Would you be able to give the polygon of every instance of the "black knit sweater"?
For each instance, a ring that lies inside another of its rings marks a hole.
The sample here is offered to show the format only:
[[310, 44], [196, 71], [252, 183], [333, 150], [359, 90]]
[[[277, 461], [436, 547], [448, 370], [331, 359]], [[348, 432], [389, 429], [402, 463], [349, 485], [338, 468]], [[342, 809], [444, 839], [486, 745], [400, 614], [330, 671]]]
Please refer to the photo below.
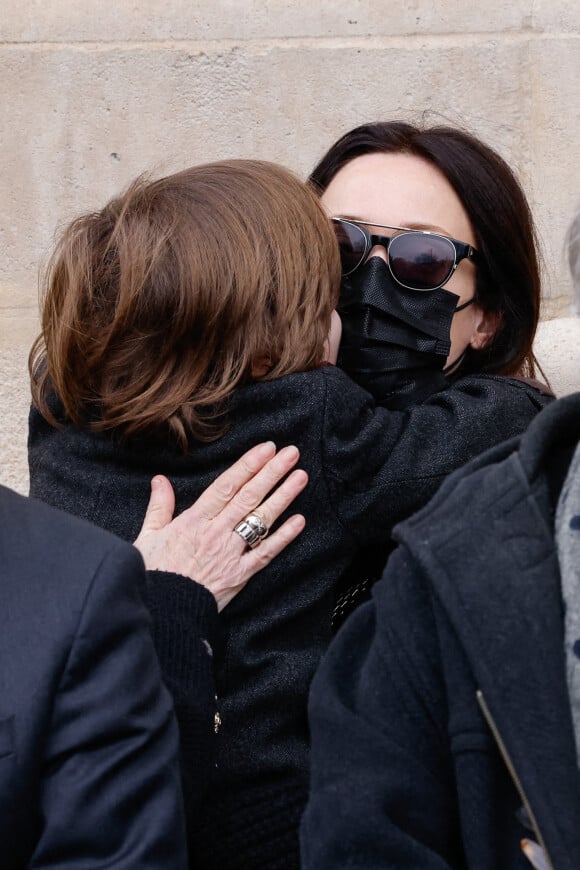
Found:
[[218, 618], [216, 602], [212, 594], [198, 584], [185, 577], [159, 571], [147, 572], [143, 596], [152, 618], [152, 634], [165, 682], [172, 695], [180, 732], [181, 764], [184, 796], [189, 819], [198, 814], [208, 788], [215, 764], [215, 750], [214, 727], [217, 711], [213, 665], [213, 652], [218, 636]]
[[[31, 411], [29, 451], [32, 494], [133, 540], [138, 532], [149, 496], [149, 480], [155, 473], [166, 473], [175, 487], [178, 512], [190, 504], [215, 477], [255, 443], [270, 439], [279, 447], [293, 443], [301, 450], [300, 466], [309, 472], [309, 485], [291, 508], [306, 515], [306, 530], [282, 555], [253, 579], [220, 616], [221, 639], [215, 652], [217, 692], [222, 724], [217, 740], [217, 763], [203, 808], [197, 815], [192, 863], [202, 868], [295, 868], [299, 866], [297, 828], [307, 794], [309, 741], [306, 708], [310, 680], [331, 637], [331, 616], [339, 583], [371, 552], [377, 561], [387, 553], [391, 528], [427, 502], [447, 474], [491, 445], [521, 432], [548, 399], [523, 382], [495, 377], [466, 377], [414, 408], [398, 412], [381, 409], [340, 370], [326, 366], [320, 370], [249, 385], [236, 392], [229, 411], [230, 429], [217, 441], [207, 444], [191, 443], [188, 454], [171, 447], [142, 442], [120, 447], [113, 438], [80, 430], [71, 425], [59, 431]], [[163, 663], [169, 687], [180, 693], [187, 680], [181, 665], [174, 667], [170, 658]]]

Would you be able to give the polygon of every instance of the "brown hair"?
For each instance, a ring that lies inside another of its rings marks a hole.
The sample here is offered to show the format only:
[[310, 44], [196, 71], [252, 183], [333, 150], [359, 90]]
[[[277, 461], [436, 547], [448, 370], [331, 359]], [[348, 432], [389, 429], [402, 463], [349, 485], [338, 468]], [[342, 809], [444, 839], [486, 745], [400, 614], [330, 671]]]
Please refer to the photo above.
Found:
[[171, 432], [186, 449], [188, 435], [205, 440], [220, 436], [224, 428], [215, 424], [233, 390], [251, 377], [257, 362], [268, 361], [256, 379], [264, 380], [319, 367], [323, 362], [331, 315], [339, 297], [340, 265], [336, 241], [329, 222], [314, 194], [290, 172], [269, 162], [234, 160], [198, 166], [157, 180], [137, 179], [124, 194], [112, 200], [102, 211], [77, 218], [63, 233], [47, 269], [41, 317], [42, 330], [29, 357], [33, 401], [49, 422], [59, 425], [51, 411], [50, 395], [56, 392], [67, 418], [78, 425], [99, 430], [115, 429], [120, 437]]
[[463, 362], [456, 373], [481, 372], [534, 375], [537, 364], [532, 348], [540, 310], [540, 279], [538, 250], [532, 214], [522, 188], [509, 166], [496, 152], [470, 133], [446, 126], [420, 127], [401, 121], [368, 123], [349, 131], [333, 144], [311, 173], [310, 182], [320, 196], [341, 168], [357, 157], [372, 153], [408, 153], [423, 158], [439, 169], [458, 196], [472, 224], [479, 254], [475, 300], [485, 313], [496, 313], [498, 326], [492, 340], [482, 349], [468, 348]]

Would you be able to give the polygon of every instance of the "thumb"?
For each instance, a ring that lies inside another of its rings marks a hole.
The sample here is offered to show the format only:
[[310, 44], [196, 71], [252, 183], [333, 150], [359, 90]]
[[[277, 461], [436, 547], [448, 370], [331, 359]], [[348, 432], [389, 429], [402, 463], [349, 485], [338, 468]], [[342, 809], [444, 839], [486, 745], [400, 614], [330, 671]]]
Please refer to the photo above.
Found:
[[139, 536], [154, 531], [162, 529], [169, 524], [172, 520], [175, 507], [175, 498], [173, 489], [169, 480], [162, 475], [158, 475], [151, 480], [151, 494], [145, 516]]

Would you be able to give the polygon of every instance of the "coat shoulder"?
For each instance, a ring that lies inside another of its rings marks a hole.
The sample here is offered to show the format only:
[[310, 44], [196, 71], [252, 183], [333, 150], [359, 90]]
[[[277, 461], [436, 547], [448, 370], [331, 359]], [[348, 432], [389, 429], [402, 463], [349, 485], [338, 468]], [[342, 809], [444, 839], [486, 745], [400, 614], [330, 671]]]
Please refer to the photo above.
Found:
[[3, 567], [3, 593], [7, 596], [11, 588], [14, 595], [22, 589], [31, 601], [38, 593], [43, 598], [53, 595], [68, 595], [77, 600], [82, 600], [103, 560], [115, 551], [137, 564], [140, 558], [134, 549], [118, 540], [115, 536], [81, 520], [33, 499], [22, 496], [0, 486], [0, 556]]

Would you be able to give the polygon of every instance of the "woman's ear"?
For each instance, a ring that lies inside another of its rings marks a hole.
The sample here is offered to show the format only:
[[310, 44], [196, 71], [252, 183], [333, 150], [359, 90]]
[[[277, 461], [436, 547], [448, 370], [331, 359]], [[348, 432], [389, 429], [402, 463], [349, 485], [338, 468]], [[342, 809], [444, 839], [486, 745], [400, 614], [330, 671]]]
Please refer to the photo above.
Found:
[[266, 355], [262, 355], [253, 361], [252, 365], [251, 376], [254, 379], [258, 379], [268, 374], [273, 367], [272, 359]]
[[501, 324], [501, 314], [492, 311], [484, 312], [478, 305], [474, 306], [476, 314], [474, 323], [474, 327], [469, 344], [475, 350], [483, 350], [491, 343]]

